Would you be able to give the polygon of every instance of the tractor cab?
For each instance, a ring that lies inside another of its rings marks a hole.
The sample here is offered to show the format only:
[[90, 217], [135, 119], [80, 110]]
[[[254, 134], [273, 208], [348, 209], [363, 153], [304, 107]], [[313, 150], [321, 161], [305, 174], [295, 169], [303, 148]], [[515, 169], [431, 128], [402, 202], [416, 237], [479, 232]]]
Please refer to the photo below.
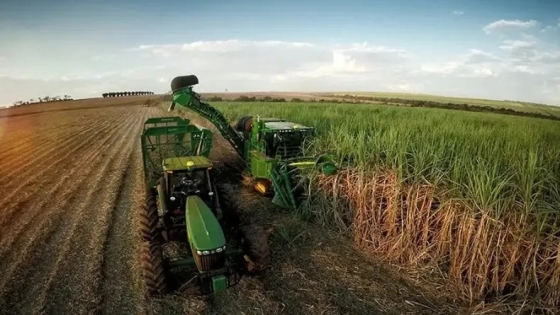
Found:
[[236, 127], [237, 131], [243, 133], [245, 138], [251, 141], [246, 149], [259, 151], [267, 157], [274, 159], [278, 157], [282, 160], [299, 157], [303, 155], [303, 148], [306, 140], [310, 139], [314, 134], [314, 128], [276, 118], [255, 118], [247, 116], [239, 120]]
[[210, 170], [212, 169], [212, 164], [205, 156], [197, 156], [193, 157], [184, 157], [168, 158], [163, 160], [164, 178], [163, 188], [167, 193], [162, 195], [166, 196], [164, 216], [178, 217], [176, 216], [184, 217], [186, 207], [187, 197], [194, 195], [199, 196], [210, 209], [215, 209], [214, 204], [214, 193], [212, 185]]
[[309, 137], [313, 136], [314, 128], [305, 126], [288, 121], [273, 119], [267, 121], [265, 120], [260, 128], [261, 136], [265, 144], [265, 155], [268, 157], [273, 157], [280, 156], [282, 160], [302, 156], [304, 143], [307, 139]]

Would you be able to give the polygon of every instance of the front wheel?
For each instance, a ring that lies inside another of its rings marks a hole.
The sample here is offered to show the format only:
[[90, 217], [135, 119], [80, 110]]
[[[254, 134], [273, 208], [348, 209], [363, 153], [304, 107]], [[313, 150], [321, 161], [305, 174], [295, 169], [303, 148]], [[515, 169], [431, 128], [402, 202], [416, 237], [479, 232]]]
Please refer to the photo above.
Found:
[[248, 272], [257, 272], [266, 268], [270, 262], [270, 251], [266, 233], [262, 227], [257, 225], [245, 225], [240, 227], [239, 231], [241, 235], [241, 245], [247, 260], [246, 267]]

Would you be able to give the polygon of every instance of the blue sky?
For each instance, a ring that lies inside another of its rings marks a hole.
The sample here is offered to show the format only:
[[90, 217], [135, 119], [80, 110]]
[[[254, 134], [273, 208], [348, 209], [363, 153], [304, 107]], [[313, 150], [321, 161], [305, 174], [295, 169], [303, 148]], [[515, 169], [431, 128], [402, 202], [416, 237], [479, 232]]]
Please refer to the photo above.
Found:
[[285, 1], [70, 1], [0, 0], [0, 104], [47, 95], [69, 94], [75, 97], [91, 97], [108, 90], [137, 89], [167, 92], [170, 80], [177, 75], [195, 73], [200, 79], [199, 91], [303, 90], [338, 90], [395, 91], [520, 100], [560, 104], [560, 1], [477, 1], [407, 0]]

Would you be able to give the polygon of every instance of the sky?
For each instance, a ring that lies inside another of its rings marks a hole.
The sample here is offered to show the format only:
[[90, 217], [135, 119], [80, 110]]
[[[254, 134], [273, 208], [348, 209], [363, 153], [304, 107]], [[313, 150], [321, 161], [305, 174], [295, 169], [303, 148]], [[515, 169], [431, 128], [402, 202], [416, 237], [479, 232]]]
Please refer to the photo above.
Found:
[[560, 105], [560, 1], [556, 0], [469, 0], [400, 0], [325, 0], [239, 1], [141, 0], [81, 0], [0, 0], [0, 106], [45, 96], [70, 95], [75, 98], [96, 97], [105, 91], [146, 90], [162, 93], [169, 92], [172, 78], [179, 75], [196, 74], [201, 82], [194, 89], [199, 92], [250, 91], [368, 91], [421, 93], [463, 97], [515, 100]]

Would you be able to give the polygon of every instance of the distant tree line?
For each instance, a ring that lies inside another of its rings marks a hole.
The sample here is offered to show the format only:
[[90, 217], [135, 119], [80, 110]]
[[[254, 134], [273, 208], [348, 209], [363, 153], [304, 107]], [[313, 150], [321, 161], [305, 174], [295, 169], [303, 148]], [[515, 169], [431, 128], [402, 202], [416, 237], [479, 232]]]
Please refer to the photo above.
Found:
[[68, 95], [63, 95], [65, 96], [52, 96], [39, 97], [36, 99], [30, 99], [26, 101], [17, 101], [13, 103], [11, 107], [15, 107], [20, 106], [33, 104], [44, 103], [57, 102], [66, 101], [70, 101], [74, 99], [72, 97]]
[[124, 92], [110, 92], [104, 93], [102, 94], [103, 98], [112, 97], [132, 96], [139, 95], [154, 95], [154, 92], [148, 91], [126, 91]]
[[[473, 105], [465, 103], [461, 104], [448, 102], [448, 103], [426, 100], [401, 99], [399, 98], [374, 97], [350, 95], [347, 94], [342, 97], [360, 101], [372, 101], [387, 105], [391, 104], [404, 105], [411, 107], [419, 107], [436, 108], [467, 111], [480, 112], [487, 112], [510, 115], [556, 120], [560, 120], [560, 117], [554, 115], [549, 113], [543, 113], [520, 111], [515, 110], [511, 108], [507, 108], [492, 106]], [[539, 105], [534, 103], [516, 102], [517, 103], [527, 105]]]

